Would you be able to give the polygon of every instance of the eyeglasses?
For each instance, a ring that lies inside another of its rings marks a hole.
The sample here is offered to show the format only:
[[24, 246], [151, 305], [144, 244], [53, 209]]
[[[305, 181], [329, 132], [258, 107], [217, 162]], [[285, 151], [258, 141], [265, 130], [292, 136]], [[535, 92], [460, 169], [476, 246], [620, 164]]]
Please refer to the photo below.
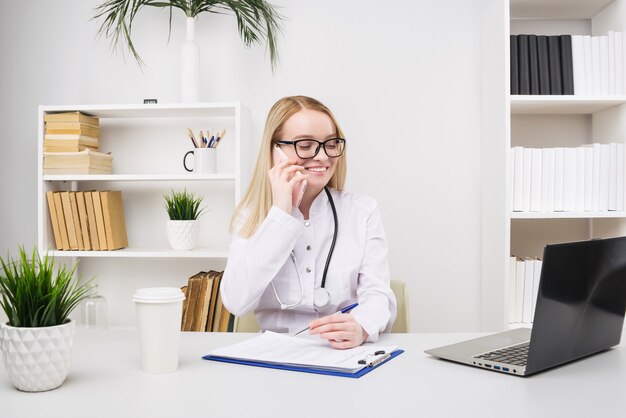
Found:
[[341, 138], [333, 138], [322, 142], [314, 139], [304, 139], [292, 141], [280, 140], [275, 143], [282, 145], [293, 145], [297, 156], [302, 159], [310, 159], [315, 157], [319, 152], [322, 147], [329, 158], [336, 158], [342, 155], [345, 149], [345, 139]]

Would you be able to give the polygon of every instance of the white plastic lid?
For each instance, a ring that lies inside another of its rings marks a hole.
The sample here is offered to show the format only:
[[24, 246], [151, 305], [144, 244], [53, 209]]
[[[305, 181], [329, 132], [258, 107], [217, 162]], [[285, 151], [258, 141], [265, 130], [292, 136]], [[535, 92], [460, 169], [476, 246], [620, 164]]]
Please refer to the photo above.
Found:
[[179, 288], [165, 287], [155, 287], [151, 288], [137, 289], [133, 297], [135, 302], [146, 303], [165, 303], [176, 302], [184, 300], [185, 296]]

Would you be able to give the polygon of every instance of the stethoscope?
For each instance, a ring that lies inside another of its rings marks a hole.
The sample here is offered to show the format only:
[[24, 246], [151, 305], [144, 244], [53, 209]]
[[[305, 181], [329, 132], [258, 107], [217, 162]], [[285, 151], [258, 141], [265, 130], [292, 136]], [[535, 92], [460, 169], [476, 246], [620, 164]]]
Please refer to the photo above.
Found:
[[[329, 292], [325, 287], [326, 280], [329, 264], [332, 257], [337, 237], [338, 229], [338, 219], [336, 210], [332, 196], [327, 187], [323, 187], [328, 197], [333, 215], [334, 225], [334, 230], [333, 237], [326, 261], [320, 286], [314, 290], [314, 298], [313, 302], [316, 310], [321, 310], [330, 304], [331, 296]], [[304, 296], [304, 287], [302, 279], [297, 266], [297, 261], [294, 252], [291, 250], [290, 257], [294, 265], [299, 282], [301, 295], [298, 301], [292, 304], [285, 304], [280, 298], [272, 280], [271, 285], [276, 298], [279, 303], [282, 310], [292, 309], [298, 306], [303, 302]]]

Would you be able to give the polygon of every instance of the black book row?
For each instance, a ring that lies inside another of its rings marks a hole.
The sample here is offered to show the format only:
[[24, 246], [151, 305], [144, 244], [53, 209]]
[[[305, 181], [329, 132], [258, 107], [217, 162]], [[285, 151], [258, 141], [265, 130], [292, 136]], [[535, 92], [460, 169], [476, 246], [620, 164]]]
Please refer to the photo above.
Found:
[[574, 95], [574, 85], [572, 51], [572, 40], [571, 35], [558, 35], [554, 36], [536, 35], [510, 35], [511, 95]]

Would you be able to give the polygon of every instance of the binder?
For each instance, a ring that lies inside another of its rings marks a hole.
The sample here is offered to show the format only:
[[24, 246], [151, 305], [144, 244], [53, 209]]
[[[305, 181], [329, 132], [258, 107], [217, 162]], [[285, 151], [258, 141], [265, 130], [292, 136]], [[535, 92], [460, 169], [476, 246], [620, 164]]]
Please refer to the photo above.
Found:
[[373, 370], [383, 365], [404, 352], [402, 349], [398, 349], [389, 354], [391, 355], [383, 361], [373, 366], [365, 366], [355, 373], [349, 373], [324, 369], [320, 369], [313, 367], [302, 367], [284, 364], [276, 364], [263, 362], [235, 359], [217, 356], [207, 355], [202, 357], [203, 359], [213, 361], [259, 367], [300, 372], [325, 375], [352, 378], [359, 378], [367, 374]]

